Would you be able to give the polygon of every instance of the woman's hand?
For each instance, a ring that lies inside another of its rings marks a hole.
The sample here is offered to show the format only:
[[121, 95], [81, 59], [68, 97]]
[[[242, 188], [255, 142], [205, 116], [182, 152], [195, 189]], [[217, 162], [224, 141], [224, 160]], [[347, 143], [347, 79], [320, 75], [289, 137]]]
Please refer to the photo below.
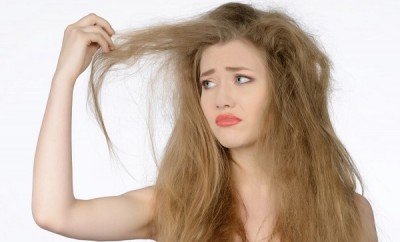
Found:
[[111, 37], [115, 32], [106, 20], [92, 13], [91, 13], [75, 23], [68, 26], [65, 31], [64, 34], [63, 42], [56, 70], [55, 76], [64, 81], [70, 81], [73, 86], [77, 78], [88, 66], [91, 61], [94, 54], [99, 48], [102, 48], [103, 52], [109, 52], [115, 48], [111, 39]]

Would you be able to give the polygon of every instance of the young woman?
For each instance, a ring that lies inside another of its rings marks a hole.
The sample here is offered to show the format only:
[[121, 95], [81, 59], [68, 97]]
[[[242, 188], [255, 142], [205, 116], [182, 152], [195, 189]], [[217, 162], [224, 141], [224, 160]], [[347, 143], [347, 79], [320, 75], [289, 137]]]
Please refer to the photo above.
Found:
[[[362, 182], [349, 154], [336, 136], [330, 120], [327, 106], [330, 83], [330, 62], [311, 36], [307, 34], [286, 14], [275, 11], [263, 11], [246, 4], [228, 3], [188, 21], [150, 27], [120, 36], [122, 42], [115, 46], [110, 37], [116, 33], [107, 21], [92, 13], [66, 28], [59, 60], [54, 76], [35, 156], [32, 210], [35, 221], [43, 228], [72, 238], [94, 240], [151, 239], [164, 242], [221, 241], [305, 241], [361, 241], [375, 242], [377, 238], [372, 210], [367, 200], [356, 192], [356, 181]], [[146, 56], [160, 56], [161, 67], [173, 76], [174, 125], [165, 150], [155, 185], [116, 196], [86, 200], [76, 199], [73, 194], [71, 168], [71, 107], [73, 90], [77, 77], [87, 68], [94, 54], [99, 48], [103, 51], [94, 58], [92, 74], [89, 84], [97, 116], [110, 148], [111, 142], [106, 132], [98, 102], [98, 95], [106, 73], [118, 63], [133, 65]]]

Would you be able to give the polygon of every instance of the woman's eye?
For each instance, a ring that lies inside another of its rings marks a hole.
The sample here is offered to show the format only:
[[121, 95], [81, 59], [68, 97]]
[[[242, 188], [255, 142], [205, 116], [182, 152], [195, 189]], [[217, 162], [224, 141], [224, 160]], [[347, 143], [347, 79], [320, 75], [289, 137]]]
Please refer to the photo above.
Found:
[[[239, 84], [243, 84], [249, 82], [253, 80], [252, 78], [242, 75], [235, 75], [235, 82]], [[211, 81], [207, 80], [203, 80], [202, 82], [201, 80], [201, 86], [205, 89], [209, 89], [215, 86], [216, 84]]]
[[201, 82], [201, 86], [205, 89], [208, 89], [214, 86], [215, 86], [215, 84], [208, 80], [205, 80]]
[[242, 75], [236, 75], [235, 77], [236, 79], [240, 84], [250, 82], [252, 79], [249, 77]]

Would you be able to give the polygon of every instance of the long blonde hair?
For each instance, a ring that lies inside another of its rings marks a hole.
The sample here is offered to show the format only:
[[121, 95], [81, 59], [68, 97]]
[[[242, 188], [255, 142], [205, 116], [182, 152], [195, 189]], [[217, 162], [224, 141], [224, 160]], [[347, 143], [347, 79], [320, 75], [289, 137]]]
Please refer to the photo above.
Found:
[[173, 127], [163, 155], [155, 187], [156, 205], [153, 227], [159, 241], [189, 242], [196, 241], [232, 241], [234, 234], [247, 241], [244, 225], [238, 214], [240, 200], [234, 187], [231, 172], [232, 160], [228, 149], [220, 145], [211, 131], [200, 106], [199, 66], [202, 50], [211, 45], [239, 38], [247, 39], [266, 53], [266, 67], [271, 77], [271, 100], [269, 110], [264, 113], [265, 129], [261, 130], [257, 145], [259, 165], [271, 176], [278, 209], [275, 220], [274, 232], [283, 241], [359, 241], [360, 220], [354, 199], [357, 181], [362, 185], [361, 178], [349, 154], [334, 132], [328, 112], [328, 96], [330, 92], [330, 62], [312, 36], [303, 31], [295, 21], [280, 10], [263, 11], [241, 3], [228, 3], [191, 19], [173, 23], [167, 23], [136, 30], [120, 36], [121, 42], [115, 51], [95, 57], [89, 87], [89, 98], [93, 99], [97, 119], [102, 128], [110, 148], [112, 144], [105, 128], [98, 99], [102, 84], [111, 67], [120, 64], [135, 65], [143, 57], [153, 55], [162, 56], [162, 67], [173, 74]]

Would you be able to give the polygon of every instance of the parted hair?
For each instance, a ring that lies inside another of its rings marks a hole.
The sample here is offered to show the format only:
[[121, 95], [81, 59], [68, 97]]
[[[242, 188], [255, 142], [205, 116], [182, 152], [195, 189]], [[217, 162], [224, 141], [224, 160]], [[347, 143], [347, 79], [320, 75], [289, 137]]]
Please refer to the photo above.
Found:
[[133, 66], [146, 56], [160, 56], [161, 67], [173, 75], [173, 99], [169, 99], [173, 108], [173, 125], [159, 166], [155, 188], [156, 203], [152, 225], [154, 237], [160, 242], [233, 241], [233, 235], [244, 241], [248, 241], [242, 220], [239, 215], [240, 198], [232, 180], [232, 159], [228, 149], [222, 146], [211, 131], [200, 105], [201, 87], [199, 83], [199, 68], [202, 52], [208, 46], [237, 39], [247, 39], [265, 54], [265, 63], [271, 82], [268, 91], [271, 95], [270, 106], [263, 114], [264, 124], [257, 141], [257, 163], [273, 185], [273, 190], [277, 211], [274, 221], [273, 234], [286, 242], [328, 242], [359, 241], [360, 227], [360, 217], [355, 202], [357, 182], [363, 187], [363, 183], [350, 155], [335, 133], [328, 111], [328, 103], [331, 90], [331, 63], [313, 36], [301, 28], [297, 22], [282, 11], [257, 9], [250, 5], [241, 3], [226, 3], [212, 10], [186, 20], [154, 25], [120, 34], [118, 47], [112, 52], [95, 55], [88, 91], [88, 99], [92, 100], [97, 120], [101, 126], [111, 151], [112, 144], [105, 127], [99, 102], [99, 94], [107, 73], [118, 64]]

